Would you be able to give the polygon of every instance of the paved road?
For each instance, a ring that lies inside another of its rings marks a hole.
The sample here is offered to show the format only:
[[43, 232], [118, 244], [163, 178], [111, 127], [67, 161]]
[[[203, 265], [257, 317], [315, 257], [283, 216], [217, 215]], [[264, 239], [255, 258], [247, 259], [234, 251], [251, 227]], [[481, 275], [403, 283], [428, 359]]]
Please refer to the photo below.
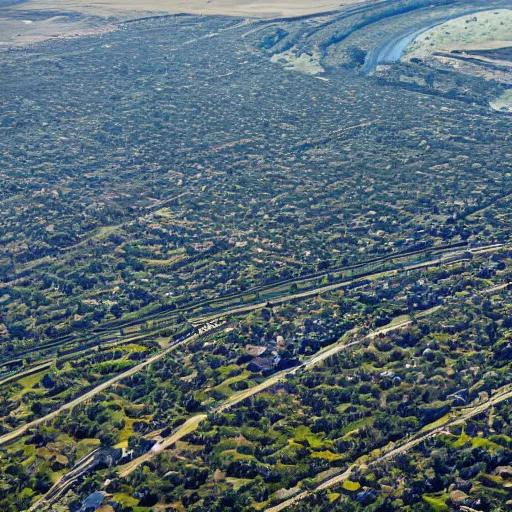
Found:
[[[229, 301], [240, 300], [250, 295], [269, 291], [287, 284], [297, 283], [302, 283], [327, 276], [328, 274], [352, 271], [380, 263], [384, 263], [390, 261], [397, 261], [405, 258], [426, 256], [428, 254], [435, 253], [439, 254], [449, 252], [456, 250], [463, 251], [469, 248], [468, 244], [458, 243], [444, 246], [436, 247], [431, 246], [420, 250], [394, 253], [383, 256], [370, 259], [354, 265], [337, 267], [332, 267], [326, 270], [282, 280], [271, 284], [258, 286], [250, 288], [242, 292], [237, 292], [221, 296], [214, 298], [202, 299], [188, 305], [179, 308], [175, 310], [148, 314], [138, 320], [126, 321], [121, 320], [108, 322], [104, 325], [95, 327], [93, 331], [97, 333], [111, 331], [114, 329], [125, 328], [140, 324], [149, 320], [158, 320], [171, 317], [173, 318], [180, 314], [184, 314], [204, 306], [209, 307], [213, 306], [218, 303], [224, 304]], [[503, 248], [504, 244], [487, 244], [485, 247], [493, 248], [499, 246]]]
[[479, 295], [488, 295], [494, 293], [495, 293], [504, 289], [512, 287], [512, 282], [508, 282], [503, 284], [494, 286], [495, 287], [488, 288], [479, 292]]
[[389, 38], [382, 41], [370, 50], [367, 54], [361, 72], [366, 75], [374, 71], [378, 64], [399, 61], [408, 45], [421, 34], [434, 27], [452, 19], [477, 13], [482, 11], [489, 10], [490, 7], [479, 9], [468, 10], [447, 16], [443, 16], [432, 20], [426, 20], [422, 25], [416, 25], [396, 34]]
[[235, 315], [247, 313], [266, 307], [269, 302], [274, 305], [301, 299], [312, 297], [337, 290], [367, 279], [371, 278], [383, 273], [399, 273], [409, 271], [419, 270], [440, 264], [453, 264], [467, 259], [463, 253], [468, 252], [474, 254], [478, 254], [484, 251], [491, 252], [500, 250], [504, 247], [503, 244], [497, 244], [483, 248], [464, 249], [447, 253], [438, 258], [420, 263], [412, 264], [404, 266], [398, 269], [378, 270], [374, 273], [366, 276], [329, 285], [319, 287], [294, 294], [277, 297], [258, 303], [235, 307], [209, 315], [200, 316], [189, 320], [193, 325], [197, 325], [223, 317], [231, 315]]
[[[263, 293], [293, 283], [304, 283], [322, 278], [332, 273], [349, 272], [367, 267], [392, 261], [396, 262], [405, 258], [426, 256], [434, 253], [441, 254], [467, 250], [475, 251], [479, 248], [471, 248], [466, 244], [457, 243], [438, 247], [429, 247], [415, 251], [394, 253], [370, 259], [357, 264], [344, 267], [335, 267], [303, 276], [298, 276], [267, 285], [257, 286], [242, 292], [237, 292], [220, 297], [200, 300], [172, 311], [166, 311], [148, 314], [141, 318], [135, 320], [125, 321], [119, 320], [108, 322], [83, 333], [82, 336], [90, 335], [99, 337], [98, 343], [93, 346], [104, 345], [106, 341], [115, 341], [121, 343], [129, 339], [118, 340], [118, 334], [114, 335], [121, 328], [126, 328], [140, 325], [149, 320], [158, 320], [157, 330], [163, 328], [176, 318], [177, 314], [185, 314], [203, 307], [215, 307], [217, 303], [224, 304], [237, 300], [243, 300], [243, 298], [256, 293]], [[47, 343], [42, 347], [38, 347], [36, 351], [56, 349], [71, 343], [79, 343], [85, 340], [67, 334], [60, 339]], [[505, 246], [505, 244], [489, 244], [480, 248], [496, 249]], [[133, 340], [145, 338], [156, 333], [154, 331], [132, 337]], [[29, 353], [35, 349], [19, 352], [16, 357]]]
[[[69, 410], [86, 401], [118, 382], [133, 375], [152, 363], [160, 359], [179, 346], [191, 340], [194, 336], [169, 347], [165, 350], [149, 358], [145, 361], [103, 383], [86, 393], [43, 417], [26, 424], [0, 437], [0, 446], [21, 436], [28, 430], [54, 418], [62, 412]], [[279, 304], [291, 301], [310, 297], [336, 290], [357, 282], [363, 278], [353, 280], [320, 287], [303, 292], [272, 299], [272, 304]], [[267, 301], [261, 303], [228, 309], [209, 316], [198, 317], [191, 322], [194, 324], [207, 323], [225, 316], [251, 312], [265, 307], [269, 303]], [[447, 262], [453, 264], [465, 257], [461, 251], [444, 254], [439, 258], [421, 263], [408, 265], [392, 272], [400, 272], [423, 269], [430, 266]], [[469, 249], [465, 252], [477, 253], [481, 251], [496, 251], [503, 248], [503, 244], [495, 244], [491, 246]], [[374, 276], [383, 272], [377, 271]]]
[[[277, 373], [258, 385], [235, 394], [224, 402], [212, 410], [212, 412], [222, 412], [284, 380], [289, 375], [295, 374], [300, 371], [306, 371], [314, 367], [323, 361], [342, 351], [383, 334], [406, 327], [414, 322], [411, 319], [396, 324], [383, 327], [355, 341], [348, 343], [340, 342], [319, 352], [298, 366]], [[196, 430], [202, 421], [208, 417], [204, 414], [200, 414], [190, 418], [161, 443], [158, 448], [147, 453], [135, 459], [119, 469], [119, 477], [127, 477], [132, 473], [142, 464], [173, 445], [187, 435]], [[63, 494], [74, 482], [80, 476], [86, 473], [87, 468], [82, 464], [80, 468], [80, 473], [73, 478], [68, 477], [76, 470], [76, 465], [73, 470], [62, 478], [50, 491], [52, 502]], [[442, 306], [438, 306], [415, 315], [417, 319], [430, 315], [439, 310]], [[288, 500], [268, 511], [275, 512], [289, 506], [292, 502]], [[197, 335], [194, 335], [167, 349], [166, 353], [180, 345], [189, 341]], [[302, 493], [290, 499], [294, 502], [307, 496], [307, 493]], [[505, 288], [508, 284], [503, 284], [487, 289], [495, 291]], [[166, 354], [159, 354], [152, 357], [152, 361]], [[151, 364], [147, 361], [138, 366], [139, 370], [142, 365]], [[347, 333], [344, 338], [348, 338], [351, 333]], [[342, 474], [334, 478], [343, 478]], [[44, 499], [37, 503], [46, 503]], [[117, 377], [124, 378], [122, 375]]]

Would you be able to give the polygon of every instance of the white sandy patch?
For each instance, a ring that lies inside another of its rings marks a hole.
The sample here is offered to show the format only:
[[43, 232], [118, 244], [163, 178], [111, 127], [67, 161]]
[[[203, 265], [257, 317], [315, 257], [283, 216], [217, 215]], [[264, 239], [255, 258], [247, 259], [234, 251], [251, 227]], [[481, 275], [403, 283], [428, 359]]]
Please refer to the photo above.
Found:
[[325, 71], [320, 62], [320, 54], [315, 50], [312, 55], [305, 53], [298, 55], [295, 47], [280, 54], [274, 54], [271, 59], [271, 62], [283, 65], [286, 70], [298, 71], [307, 74], [316, 75]]
[[2, 46], [21, 45], [40, 41], [57, 36], [67, 36], [74, 32], [85, 33], [88, 29], [97, 30], [110, 24], [110, 16], [117, 21], [130, 20], [148, 16], [183, 13], [205, 15], [220, 15], [268, 19], [299, 16], [320, 13], [325, 13], [355, 4], [378, 0], [309, 0], [29, 0], [11, 9], [59, 12], [73, 12], [83, 14], [84, 18], [79, 22], [54, 23], [43, 28], [41, 22], [34, 22], [21, 29], [19, 20], [8, 19], [0, 20], [0, 51]]

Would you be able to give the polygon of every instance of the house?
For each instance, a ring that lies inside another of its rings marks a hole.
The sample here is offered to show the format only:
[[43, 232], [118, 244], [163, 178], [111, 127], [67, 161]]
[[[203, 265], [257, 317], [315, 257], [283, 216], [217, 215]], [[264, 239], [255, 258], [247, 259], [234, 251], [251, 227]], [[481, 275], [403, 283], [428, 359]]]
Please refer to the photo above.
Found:
[[246, 352], [251, 355], [255, 357], [261, 356], [266, 352], [267, 348], [263, 346], [247, 345], [246, 348]]
[[272, 370], [276, 364], [276, 359], [272, 357], [267, 357], [265, 358], [261, 357], [257, 357], [247, 366], [248, 370], [255, 373], [259, 372], [263, 372]]
[[501, 477], [501, 478], [508, 479], [512, 478], [512, 466], [499, 466], [495, 468], [494, 474], [495, 474]]
[[286, 344], [283, 336], [279, 335], [276, 338], [276, 345], [278, 350], [283, 350], [286, 348]]

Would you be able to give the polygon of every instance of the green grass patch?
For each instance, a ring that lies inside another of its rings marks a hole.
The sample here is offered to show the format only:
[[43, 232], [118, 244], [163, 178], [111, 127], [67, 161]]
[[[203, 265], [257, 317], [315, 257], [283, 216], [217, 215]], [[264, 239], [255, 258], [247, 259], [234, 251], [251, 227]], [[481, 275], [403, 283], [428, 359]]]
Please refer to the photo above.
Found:
[[151, 313], [162, 306], [158, 303], [153, 303], [139, 309], [135, 311], [129, 312], [122, 315], [122, 319], [125, 320], [139, 319], [140, 318]]
[[74, 439], [69, 435], [65, 433], [61, 433], [63, 434], [59, 434], [55, 441], [57, 441], [66, 445], [69, 445], [74, 443]]
[[181, 254], [177, 254], [169, 258], [165, 259], [149, 259], [145, 258], [140, 260], [142, 262], [151, 267], [159, 269], [164, 269], [171, 268], [178, 263], [188, 258], [184, 249]]
[[142, 345], [134, 343], [126, 345], [125, 345], [121, 347], [120, 346], [121, 350], [126, 351], [130, 353], [137, 353], [144, 352], [148, 350], [148, 348]]
[[[241, 374], [227, 379], [220, 384], [212, 388], [212, 392], [219, 395], [223, 398], [227, 398], [231, 396], [235, 391], [229, 386], [238, 382], [247, 380], [252, 374], [246, 370]], [[230, 367], [224, 367], [227, 368], [232, 368]]]
[[23, 460], [22, 465], [26, 467], [31, 464], [35, 460], [36, 454], [36, 446], [32, 444], [25, 444], [25, 442], [29, 437], [24, 437], [15, 443], [11, 445], [7, 448], [7, 453], [14, 454], [18, 452], [22, 452], [24, 457], [27, 458]]
[[450, 413], [448, 413], [434, 422], [431, 423], [424, 426], [420, 431], [421, 432], [422, 432], [436, 428], [437, 428], [444, 425], [449, 421], [450, 421], [451, 417]]
[[487, 448], [495, 450], [501, 448], [500, 446], [493, 442], [487, 439], [480, 437], [472, 437], [468, 435], [463, 431], [456, 441], [450, 444], [454, 447], [459, 448], [469, 444], [471, 444], [472, 448]]
[[512, 449], [512, 438], [504, 434], [497, 434], [489, 437], [489, 440], [494, 443], [500, 446], [501, 447]]
[[303, 445], [297, 443], [292, 439], [290, 439], [287, 445], [277, 451], [273, 455], [273, 457], [281, 459], [285, 457], [290, 460], [297, 459], [293, 462], [298, 462], [299, 459], [298, 454], [303, 448]]
[[342, 435], [344, 435], [355, 430], [362, 428], [366, 426], [372, 426], [375, 420], [373, 417], [364, 417], [350, 423], [344, 427], [341, 431]]
[[220, 456], [227, 461], [247, 460], [248, 461], [256, 461], [255, 457], [251, 455], [238, 453], [236, 450], [232, 449], [228, 450], [226, 450], [221, 453]]
[[237, 439], [223, 439], [217, 443], [213, 448], [213, 452], [217, 454], [226, 452], [230, 450], [236, 450], [236, 449], [239, 444]]
[[119, 230], [122, 226], [122, 224], [118, 225], [108, 226], [99, 227], [96, 233], [91, 236], [91, 239], [97, 241], [101, 240], [105, 238]]
[[448, 511], [449, 509], [445, 502], [448, 497], [447, 495], [443, 495], [438, 497], [436, 496], [424, 494], [422, 497], [425, 502], [430, 506], [433, 511], [438, 512]]
[[472, 447], [475, 448], [479, 447], [482, 448], [487, 448], [495, 450], [500, 449], [502, 449], [502, 447], [487, 439], [480, 437], [476, 437], [472, 439]]
[[232, 372], [237, 371], [241, 368], [237, 365], [232, 364], [234, 365], [230, 365], [222, 367], [217, 368], [216, 371], [217, 376], [223, 381], [227, 380]]
[[223, 383], [215, 387], [211, 390], [210, 394], [213, 394], [216, 399], [220, 400], [228, 398], [234, 393], [232, 389], [227, 385]]
[[323, 439], [326, 434], [316, 434], [312, 433], [309, 427], [302, 425], [296, 428], [295, 428], [292, 434], [295, 441], [299, 443], [303, 443], [307, 441], [310, 447], [315, 448], [322, 448], [324, 445]]
[[208, 397], [207, 393], [202, 390], [197, 390], [199, 391], [194, 392], [194, 399], [200, 402], [203, 402], [208, 399]]
[[29, 488], [25, 488], [21, 491], [20, 496], [22, 498], [27, 497], [31, 498], [35, 495], [35, 491], [33, 489]]
[[341, 495], [338, 493], [329, 493], [327, 496], [330, 504], [336, 501], [340, 498]]
[[135, 361], [123, 360], [119, 360], [115, 361], [106, 361], [98, 363], [94, 365], [94, 371], [98, 372], [102, 375], [113, 372], [118, 372], [123, 370], [128, 369], [135, 365]]
[[234, 491], [238, 491], [241, 487], [253, 481], [252, 479], [232, 478], [227, 478], [226, 481], [227, 482], [232, 486]]
[[350, 480], [345, 480], [342, 485], [343, 489], [348, 490], [346, 491], [354, 492], [360, 489], [361, 485], [360, 486], [359, 482], [355, 482]]
[[113, 447], [118, 448], [128, 448], [128, 441], [129, 437], [134, 435], [134, 431], [133, 426], [134, 423], [139, 420], [131, 418], [124, 418], [124, 427], [119, 432], [118, 443]]
[[140, 500], [139, 500], [135, 498], [126, 493], [115, 493], [113, 496], [113, 500], [117, 503], [121, 504], [125, 507], [136, 507], [138, 504]]
[[222, 383], [224, 385], [228, 385], [228, 386], [237, 382], [245, 380], [249, 378], [252, 374], [252, 373], [247, 370], [244, 370], [241, 374], [233, 377], [229, 378]]
[[35, 385], [36, 385], [41, 382], [41, 381], [44, 377], [46, 375], [47, 371], [46, 370], [23, 378], [17, 381], [25, 390], [33, 389]]
[[386, 326], [384, 327], [388, 327], [393, 326], [399, 324], [403, 322], [410, 321], [410, 319], [411, 319], [409, 315], [400, 315], [398, 316], [393, 318], [390, 323]]
[[86, 439], [81, 440], [77, 443], [76, 450], [78, 460], [87, 455], [97, 448], [101, 444], [99, 439]]
[[328, 450], [323, 451], [315, 452], [311, 453], [311, 458], [323, 459], [324, 460], [330, 461], [334, 461], [342, 459], [343, 457], [342, 455], [336, 454]]

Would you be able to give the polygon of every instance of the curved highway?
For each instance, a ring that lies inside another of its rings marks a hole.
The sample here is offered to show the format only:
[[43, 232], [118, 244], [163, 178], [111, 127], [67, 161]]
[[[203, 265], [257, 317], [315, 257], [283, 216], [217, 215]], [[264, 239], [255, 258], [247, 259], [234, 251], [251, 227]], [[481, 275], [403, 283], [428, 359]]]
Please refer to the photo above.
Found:
[[366, 55], [364, 64], [361, 68], [361, 72], [365, 75], [372, 73], [379, 64], [397, 62], [401, 59], [407, 46], [413, 42], [419, 35], [437, 26], [450, 20], [488, 10], [490, 8], [483, 8], [465, 11], [447, 16], [443, 16], [432, 20], [425, 20], [423, 24], [420, 24], [410, 27], [403, 31], [398, 33], [374, 46]]

